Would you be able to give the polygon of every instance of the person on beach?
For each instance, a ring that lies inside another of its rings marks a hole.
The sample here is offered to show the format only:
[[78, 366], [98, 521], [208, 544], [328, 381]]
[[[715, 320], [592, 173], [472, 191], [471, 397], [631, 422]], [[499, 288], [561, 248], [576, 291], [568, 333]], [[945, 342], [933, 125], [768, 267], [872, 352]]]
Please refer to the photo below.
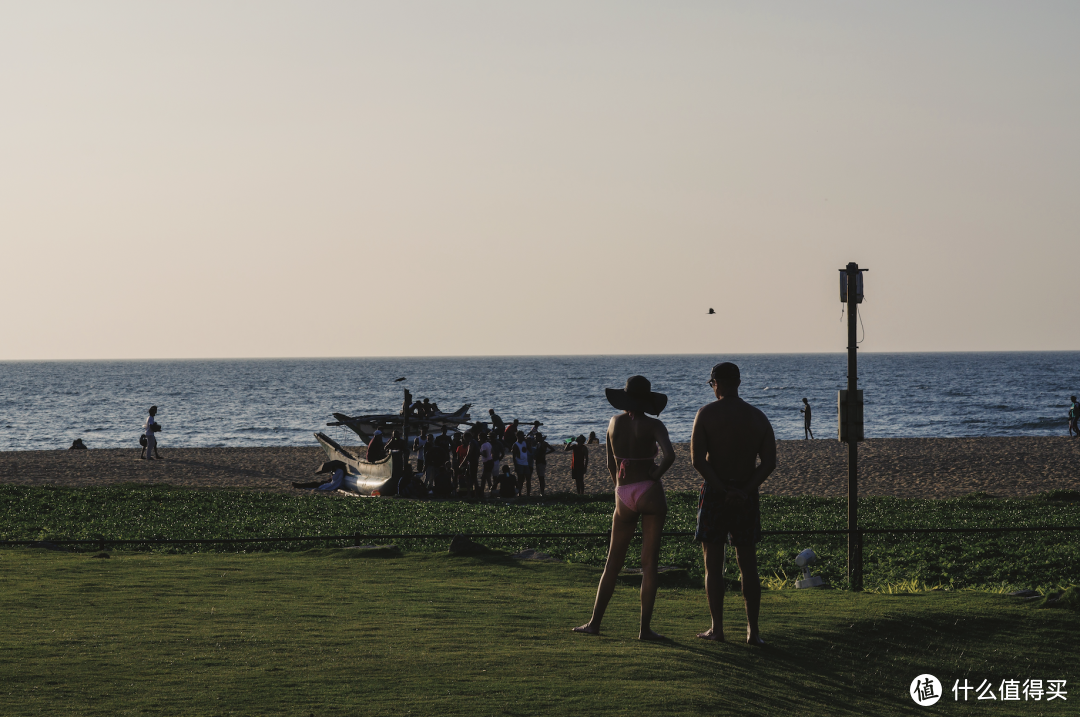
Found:
[[432, 437], [421, 434], [414, 438], [413, 449], [417, 454], [417, 473], [425, 473], [425, 450], [428, 441]]
[[526, 434], [527, 438], [534, 438], [540, 433], [539, 429], [542, 424], [539, 420], [533, 422], [532, 427], [528, 433]]
[[600, 445], [600, 441], [595, 432], [596, 431], [591, 431], [587, 440], [586, 445]]
[[756, 556], [756, 544], [762, 537], [758, 489], [776, 467], [776, 446], [773, 429], [765, 414], [739, 398], [740, 372], [736, 364], [724, 362], [713, 367], [709, 381], [717, 400], [701, 408], [696, 415], [691, 435], [691, 462], [704, 480], [700, 493], [695, 539], [702, 544], [705, 567], [705, 586], [712, 623], [708, 630], [698, 634], [701, 639], [723, 641], [723, 602], [725, 589], [724, 566], [727, 540], [736, 550], [748, 626], [746, 643], [756, 646], [764, 646], [758, 626], [761, 593]]
[[[645, 414], [659, 415], [666, 406], [668, 396], [652, 391], [650, 382], [642, 376], [631, 376], [623, 389], [606, 389], [607, 398], [613, 407], [624, 412], [610, 419], [607, 435], [607, 464], [615, 489], [616, 497], [608, 556], [598, 588], [591, 619], [584, 625], [573, 628], [574, 632], [599, 635], [601, 622], [614, 590], [617, 577], [623, 566], [628, 548], [640, 518], [642, 527], [642, 549], [641, 558], [642, 580], [640, 593], [641, 607], [639, 640], [665, 639], [650, 628], [657, 587], [657, 572], [661, 539], [667, 508], [661, 477], [676, 459], [666, 428], [662, 422]], [[654, 463], [658, 448], [663, 456], [658, 466]]]
[[141, 453], [140, 458], [162, 460], [157, 450], [156, 433], [162, 430], [161, 426], [156, 421], [156, 414], [158, 410], [156, 406], [151, 406], [148, 411], [149, 415], [144, 423], [144, 434], [147, 444]]
[[513, 423], [506, 425], [504, 432], [504, 441], [511, 446], [515, 441], [519, 431], [518, 432], [519, 419], [514, 419]]
[[526, 495], [531, 495], [531, 467], [529, 463], [529, 448], [523, 431], [517, 431], [517, 440], [512, 447], [512, 453], [514, 461], [516, 475], [518, 480], [517, 485], [518, 494], [520, 495], [524, 486]]
[[489, 409], [488, 413], [490, 417], [492, 429], [500, 433], [504, 432], [505, 428], [505, 424], [501, 418], [495, 413], [494, 409]]
[[512, 475], [509, 464], [502, 467], [502, 472], [497, 474], [495, 483], [492, 485], [493, 491], [492, 497], [495, 497], [494, 492], [497, 487], [498, 490], [498, 497], [505, 499], [511, 499], [517, 496], [516, 487], [516, 478]]
[[495, 433], [492, 431], [482, 435], [483, 441], [480, 446], [480, 458], [482, 465], [482, 471], [480, 476], [477, 494], [478, 498], [483, 498], [486, 485], [494, 486], [494, 475], [493, 471], [494, 467], [493, 448], [491, 441], [491, 436]]
[[383, 460], [387, 454], [383, 442], [381, 430], [377, 429], [373, 434], [371, 441], [368, 444], [365, 459], [369, 462], [377, 462]]
[[804, 439], [813, 439], [813, 434], [811, 428], [811, 407], [806, 397], [802, 398], [804, 408], [800, 409], [800, 413], [804, 415]]
[[571, 475], [579, 495], [584, 495], [584, 479], [588, 468], [589, 454], [589, 450], [586, 444], [586, 440], [583, 435], [579, 435], [575, 442], [567, 444], [563, 452], [571, 451]]
[[546, 441], [542, 433], [537, 433], [535, 438], [534, 459], [534, 466], [539, 485], [539, 489], [541, 497], [545, 497], [545, 485], [547, 462], [546, 456], [550, 452], [552, 448]]
[[76, 438], [68, 450], [87, 450], [87, 447], [84, 443], [82, 439]]
[[1078, 428], [1078, 419], [1080, 419], [1080, 404], [1078, 404], [1076, 396], [1070, 396], [1071, 406], [1069, 413], [1069, 433], [1070, 437], [1080, 437], [1080, 428]]

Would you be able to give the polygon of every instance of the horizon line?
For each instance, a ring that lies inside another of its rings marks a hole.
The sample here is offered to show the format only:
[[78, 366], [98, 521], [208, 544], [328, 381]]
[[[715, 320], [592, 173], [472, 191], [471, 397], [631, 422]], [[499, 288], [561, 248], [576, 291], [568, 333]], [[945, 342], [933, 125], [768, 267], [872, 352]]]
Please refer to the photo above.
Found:
[[[163, 357], [153, 358], [141, 357], [119, 358], [62, 358], [0, 359], [0, 363], [122, 362], [128, 361], [137, 362], [228, 361], [293, 361], [376, 360], [415, 360], [419, 359], [436, 360], [469, 359], [537, 359], [623, 357], [659, 357], [720, 356], [788, 356], [798, 355], [811, 356], [846, 356], [847, 350], [838, 351], [778, 352], [638, 353], [617, 354], [613, 353], [579, 354], [515, 354], [407, 355], [353, 356], [244, 356], [222, 357]], [[1018, 353], [1080, 353], [1080, 350], [1058, 349], [959, 350], [885, 351], [873, 351], [860, 349], [859, 354], [890, 355], [942, 354], [995, 354]]]

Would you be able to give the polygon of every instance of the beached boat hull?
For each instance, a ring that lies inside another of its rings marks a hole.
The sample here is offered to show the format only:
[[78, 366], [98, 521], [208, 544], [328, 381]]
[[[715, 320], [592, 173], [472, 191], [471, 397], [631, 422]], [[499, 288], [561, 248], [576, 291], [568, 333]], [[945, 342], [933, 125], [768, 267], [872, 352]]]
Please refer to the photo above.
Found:
[[385, 437], [395, 430], [407, 430], [406, 440], [421, 434], [433, 433], [438, 434], [445, 430], [456, 431], [461, 424], [469, 424], [470, 417], [468, 410], [472, 404], [465, 404], [457, 411], [451, 414], [441, 413], [426, 417], [410, 416], [406, 427], [404, 417], [396, 414], [382, 414], [359, 416], [351, 416], [341, 413], [332, 413], [336, 421], [327, 423], [328, 426], [346, 426], [355, 432], [366, 443], [370, 442], [371, 437], [376, 430], [380, 430]]
[[396, 495], [398, 482], [404, 471], [405, 457], [399, 452], [392, 452], [387, 458], [377, 462], [369, 462], [354, 455], [323, 433], [317, 432], [314, 436], [330, 460], [341, 460], [347, 467], [341, 490], [363, 496], [379, 495], [384, 496]]

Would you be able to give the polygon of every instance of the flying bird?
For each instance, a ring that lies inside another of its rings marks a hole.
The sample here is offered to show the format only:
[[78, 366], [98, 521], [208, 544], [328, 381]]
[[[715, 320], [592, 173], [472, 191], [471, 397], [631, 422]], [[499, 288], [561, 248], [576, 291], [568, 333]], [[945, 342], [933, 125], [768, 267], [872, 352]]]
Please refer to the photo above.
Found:
[[708, 310], [708, 314], [711, 315], [715, 314], [715, 310], [713, 308], [709, 308]]

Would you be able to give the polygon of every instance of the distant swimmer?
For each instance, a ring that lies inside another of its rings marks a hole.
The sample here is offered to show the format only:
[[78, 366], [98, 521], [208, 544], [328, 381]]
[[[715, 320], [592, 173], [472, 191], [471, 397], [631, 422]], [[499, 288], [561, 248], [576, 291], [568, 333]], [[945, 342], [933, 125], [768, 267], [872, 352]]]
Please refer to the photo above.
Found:
[[1070, 396], [1071, 404], [1072, 404], [1069, 413], [1069, 433], [1070, 437], [1080, 437], [1080, 428], [1078, 428], [1078, 419], [1080, 419], [1080, 404], [1078, 404], [1076, 396]]
[[394, 382], [401, 382], [406, 380], [406, 378], [405, 377], [402, 377], [394, 379]]
[[813, 439], [814, 437], [811, 428], [811, 407], [806, 397], [802, 398], [804, 408], [800, 409], [800, 413], [804, 415], [804, 439]]

